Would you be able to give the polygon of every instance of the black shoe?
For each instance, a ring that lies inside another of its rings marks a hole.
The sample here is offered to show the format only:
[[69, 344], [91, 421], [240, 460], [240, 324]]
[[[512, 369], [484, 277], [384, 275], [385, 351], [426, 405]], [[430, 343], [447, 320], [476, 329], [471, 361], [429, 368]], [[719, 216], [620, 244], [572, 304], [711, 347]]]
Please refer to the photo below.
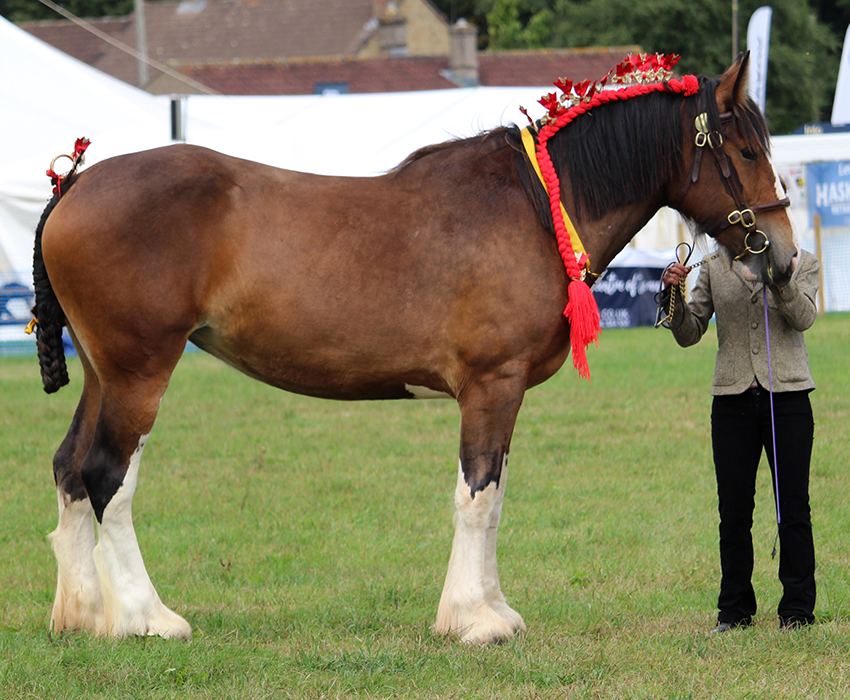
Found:
[[780, 618], [779, 623], [779, 627], [780, 631], [789, 632], [799, 630], [807, 627], [813, 624], [813, 621], [806, 618], [790, 617], [792, 618]]
[[745, 619], [735, 622], [725, 622], [719, 621], [716, 627], [712, 631], [707, 634], [710, 636], [718, 635], [732, 630], [746, 628], [752, 625], [752, 619]]

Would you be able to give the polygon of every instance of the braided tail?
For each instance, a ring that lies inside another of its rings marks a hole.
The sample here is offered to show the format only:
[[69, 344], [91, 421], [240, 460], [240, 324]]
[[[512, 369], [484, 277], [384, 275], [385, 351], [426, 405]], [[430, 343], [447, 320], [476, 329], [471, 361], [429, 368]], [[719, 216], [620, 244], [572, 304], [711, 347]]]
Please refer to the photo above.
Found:
[[36, 228], [33, 265], [33, 276], [35, 295], [35, 305], [32, 311], [37, 321], [36, 328], [37, 348], [43, 384], [46, 393], [54, 393], [69, 382], [62, 338], [63, 328], [66, 322], [65, 315], [52, 287], [43, 259], [42, 250], [42, 236], [44, 227], [48, 218], [59, 201], [72, 185], [76, 178], [70, 177], [62, 183], [62, 192], [55, 194], [46, 207]]

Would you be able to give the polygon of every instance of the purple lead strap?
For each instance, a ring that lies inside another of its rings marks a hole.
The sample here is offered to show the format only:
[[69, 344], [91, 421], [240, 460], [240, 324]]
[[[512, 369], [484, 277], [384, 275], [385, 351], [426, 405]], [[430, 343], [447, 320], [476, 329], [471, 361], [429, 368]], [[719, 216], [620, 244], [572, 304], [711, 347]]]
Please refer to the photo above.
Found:
[[772, 443], [774, 458], [774, 484], [776, 501], [777, 525], [781, 524], [778, 472], [778, 459], [776, 447], [776, 436], [773, 395], [772, 378], [772, 366], [770, 350], [770, 341], [768, 317], [767, 286], [763, 285], [764, 310], [766, 338], [769, 381], [769, 396], [771, 416], [772, 439]]

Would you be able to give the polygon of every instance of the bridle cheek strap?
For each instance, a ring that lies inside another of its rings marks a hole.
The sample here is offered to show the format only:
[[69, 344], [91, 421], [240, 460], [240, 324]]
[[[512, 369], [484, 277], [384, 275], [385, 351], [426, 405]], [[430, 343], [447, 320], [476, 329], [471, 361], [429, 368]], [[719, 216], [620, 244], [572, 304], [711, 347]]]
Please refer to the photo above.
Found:
[[[745, 250], [737, 259], [748, 253], [758, 254], [764, 252], [770, 244], [767, 236], [756, 228], [756, 213], [790, 206], [790, 200], [787, 196], [772, 202], [747, 206], [744, 199], [743, 188], [736, 172], [725, 150], [723, 137], [719, 130], [709, 131], [707, 112], [703, 112], [695, 120], [696, 133], [695, 143], [696, 149], [690, 178], [686, 180], [678, 198], [679, 202], [683, 201], [692, 184], [698, 181], [704, 147], [708, 145], [715, 158], [715, 163], [723, 179], [725, 189], [735, 202], [737, 209], [729, 213], [726, 219], [715, 232], [707, 232], [714, 238], [730, 226], [740, 224], [746, 231], [744, 246]], [[751, 233], [760, 233], [764, 239], [764, 245], [758, 250], [751, 248], [748, 242]], [[720, 119], [722, 124], [731, 120], [732, 113], [722, 113]]]

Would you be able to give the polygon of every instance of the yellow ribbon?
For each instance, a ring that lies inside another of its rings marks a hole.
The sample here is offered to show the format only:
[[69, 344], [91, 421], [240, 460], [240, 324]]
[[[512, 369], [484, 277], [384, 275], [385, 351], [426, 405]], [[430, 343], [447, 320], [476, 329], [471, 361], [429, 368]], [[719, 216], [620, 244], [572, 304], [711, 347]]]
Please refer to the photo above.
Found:
[[[548, 189], [539, 166], [537, 158], [536, 144], [532, 135], [529, 126], [521, 130], [521, 136], [524, 147], [534, 169], [544, 188], [548, 194]], [[562, 202], [559, 201], [565, 226], [569, 235], [572, 248], [578, 262], [583, 254], [586, 256], [586, 251], [575, 228], [568, 215]], [[589, 269], [589, 258], [586, 258], [585, 268]]]
[[33, 333], [34, 329], [35, 326], [38, 322], [36, 318], [33, 318], [28, 324], [25, 329], [25, 333], [29, 335]]

